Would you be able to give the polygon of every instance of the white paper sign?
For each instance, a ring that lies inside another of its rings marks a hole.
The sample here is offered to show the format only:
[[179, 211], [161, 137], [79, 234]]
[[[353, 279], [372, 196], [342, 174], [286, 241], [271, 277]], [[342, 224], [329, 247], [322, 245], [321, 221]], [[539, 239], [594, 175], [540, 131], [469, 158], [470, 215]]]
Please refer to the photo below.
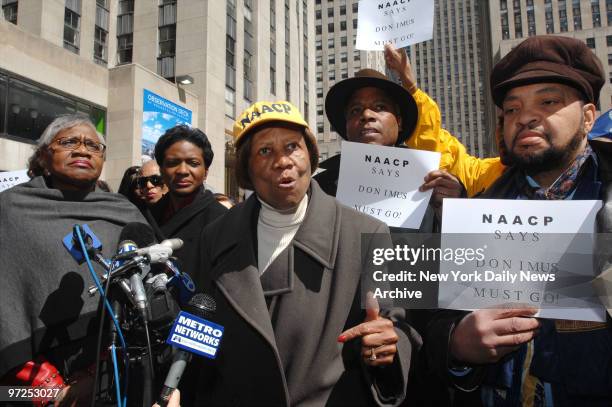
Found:
[[362, 50], [383, 50], [385, 44], [389, 43], [398, 48], [425, 41], [433, 38], [434, 0], [360, 0], [358, 11], [358, 29], [356, 43], [356, 48]]
[[[502, 200], [494, 199], [444, 199], [441, 250], [474, 249], [476, 256], [463, 264], [451, 261], [440, 261], [440, 274], [448, 274], [450, 278], [439, 286], [439, 304], [441, 308], [472, 310], [509, 304], [526, 304], [540, 309], [538, 317], [605, 322], [605, 309], [600, 303], [590, 283], [595, 275], [593, 264], [593, 251], [596, 227], [596, 214], [603, 204], [597, 200], [579, 201]], [[453, 278], [453, 271], [461, 272]]]
[[27, 174], [27, 170], [18, 170], [16, 171], [0, 172], [0, 192], [1, 192], [14, 186], [29, 181], [30, 179]]
[[350, 207], [379, 219], [389, 226], [417, 229], [421, 225], [432, 191], [422, 192], [418, 191], [418, 187], [423, 184], [423, 179], [428, 172], [439, 168], [440, 153], [350, 142], [344, 141], [342, 145], [341, 160], [336, 198], [340, 202]]

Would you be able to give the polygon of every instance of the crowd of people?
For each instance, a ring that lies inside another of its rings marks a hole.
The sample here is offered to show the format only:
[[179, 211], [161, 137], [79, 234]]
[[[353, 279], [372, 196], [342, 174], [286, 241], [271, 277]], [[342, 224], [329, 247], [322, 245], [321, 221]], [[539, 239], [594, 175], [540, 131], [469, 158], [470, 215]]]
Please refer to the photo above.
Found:
[[[123, 227], [134, 222], [149, 225], [157, 241], [179, 237], [185, 244], [175, 253], [181, 270], [191, 276], [198, 290], [216, 299], [214, 321], [224, 327], [223, 342], [215, 359], [195, 357], [180, 383], [180, 405], [333, 406], [467, 405], [472, 406], [612, 406], [612, 320], [600, 323], [536, 318], [536, 308], [481, 309], [470, 312], [440, 309], [419, 316], [418, 324], [409, 310], [381, 305], [363, 287], [369, 249], [393, 244], [388, 225], [336, 202], [341, 155], [320, 162], [316, 138], [297, 107], [286, 101], [258, 101], [238, 116], [233, 129], [236, 152], [235, 172], [239, 186], [254, 193], [239, 204], [204, 187], [215, 152], [202, 130], [182, 125], [167, 130], [155, 146], [154, 159], [126, 170], [117, 194], [107, 191], [99, 180], [105, 156], [106, 142], [87, 118], [76, 114], [56, 118], [40, 137], [28, 165], [30, 181], [0, 193], [0, 253], [4, 288], [0, 300], [0, 384], [63, 388], [54, 405], [89, 405], [100, 387], [95, 354], [105, 351], [96, 347], [100, 299], [85, 292], [92, 283], [85, 264], [77, 264], [62, 247], [62, 239], [77, 224], [87, 224], [103, 243], [102, 256], [112, 258]], [[325, 110], [330, 123], [346, 141], [441, 152], [440, 168], [427, 174], [420, 189], [434, 191], [418, 233], [440, 232], [444, 198], [490, 198], [512, 200], [602, 200], [597, 223], [598, 233], [612, 233], [611, 143], [609, 137], [588, 138], [596, 118], [600, 90], [606, 80], [601, 62], [582, 41], [560, 36], [533, 36], [519, 44], [495, 65], [490, 76], [491, 94], [499, 115], [495, 138], [501, 156], [485, 159], [470, 156], [461, 142], [442, 128], [438, 105], [418, 87], [405, 53], [387, 45], [385, 52], [386, 65], [400, 76], [401, 85], [369, 68], [335, 84], [326, 95]], [[599, 272], [612, 268], [612, 258], [603, 258]], [[152, 405], [148, 397], [129, 401], [130, 405]], [[170, 405], [179, 405], [178, 392], [174, 394]]]

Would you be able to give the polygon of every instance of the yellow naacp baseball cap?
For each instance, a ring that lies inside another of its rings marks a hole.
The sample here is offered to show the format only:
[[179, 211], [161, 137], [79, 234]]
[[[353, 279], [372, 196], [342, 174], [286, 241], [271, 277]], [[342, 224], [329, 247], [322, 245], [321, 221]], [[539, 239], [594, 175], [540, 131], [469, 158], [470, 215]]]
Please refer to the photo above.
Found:
[[233, 132], [236, 146], [240, 145], [244, 138], [252, 129], [265, 123], [276, 121], [291, 123], [307, 128], [309, 127], [297, 107], [287, 101], [281, 101], [273, 102], [261, 101], [253, 104], [243, 112], [235, 122], [233, 128]]

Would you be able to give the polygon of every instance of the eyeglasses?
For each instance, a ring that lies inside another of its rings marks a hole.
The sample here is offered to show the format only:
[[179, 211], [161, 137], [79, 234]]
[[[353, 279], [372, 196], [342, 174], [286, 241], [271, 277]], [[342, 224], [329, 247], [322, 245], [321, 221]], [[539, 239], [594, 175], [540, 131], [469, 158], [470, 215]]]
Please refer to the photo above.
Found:
[[163, 185], [163, 180], [161, 175], [154, 174], [156, 175], [136, 177], [136, 184], [139, 189], [144, 189], [148, 186], [147, 185], [149, 182], [155, 187]]
[[84, 143], [86, 150], [92, 153], [98, 154], [102, 154], [105, 150], [106, 146], [103, 144], [86, 138], [70, 137], [65, 138], [60, 138], [54, 141], [54, 142], [58, 144], [61, 149], [71, 151], [78, 149]]

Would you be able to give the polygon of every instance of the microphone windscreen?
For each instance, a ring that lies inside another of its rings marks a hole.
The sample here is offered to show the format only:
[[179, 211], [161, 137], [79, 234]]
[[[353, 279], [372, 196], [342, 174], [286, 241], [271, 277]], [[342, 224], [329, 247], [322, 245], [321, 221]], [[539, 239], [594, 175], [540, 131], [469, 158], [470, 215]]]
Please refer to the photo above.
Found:
[[204, 318], [212, 318], [216, 311], [216, 301], [211, 295], [203, 293], [195, 293], [189, 301], [187, 308], [187, 311]]
[[132, 222], [127, 224], [122, 230], [119, 239], [119, 243], [123, 242], [127, 240], [134, 242], [138, 248], [143, 248], [155, 243], [155, 236], [153, 231], [149, 225], [139, 222]]

